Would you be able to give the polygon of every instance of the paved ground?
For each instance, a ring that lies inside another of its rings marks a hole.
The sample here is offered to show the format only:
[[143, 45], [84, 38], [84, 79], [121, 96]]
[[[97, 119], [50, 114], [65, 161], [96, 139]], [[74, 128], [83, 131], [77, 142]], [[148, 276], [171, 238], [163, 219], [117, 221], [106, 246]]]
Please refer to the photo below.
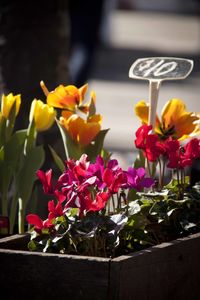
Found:
[[194, 69], [188, 78], [184, 80], [171, 82], [165, 81], [161, 86], [158, 107], [158, 113], [166, 101], [173, 97], [182, 98], [190, 111], [200, 111], [200, 49], [200, 20], [198, 16], [190, 14], [182, 14], [141, 11], [114, 10], [111, 15], [110, 20], [110, 35], [109, 44], [102, 46], [98, 49], [94, 66], [89, 82], [90, 89], [94, 89], [97, 94], [97, 110], [104, 116], [103, 127], [110, 129], [105, 142], [106, 147], [113, 150], [115, 155], [125, 164], [132, 162], [134, 159], [134, 133], [139, 124], [139, 122], [133, 112], [133, 108], [137, 101], [143, 99], [148, 100], [148, 82], [144, 81], [137, 81], [128, 78], [128, 72], [131, 65], [137, 58], [156, 56], [167, 56], [188, 58], [194, 60]]

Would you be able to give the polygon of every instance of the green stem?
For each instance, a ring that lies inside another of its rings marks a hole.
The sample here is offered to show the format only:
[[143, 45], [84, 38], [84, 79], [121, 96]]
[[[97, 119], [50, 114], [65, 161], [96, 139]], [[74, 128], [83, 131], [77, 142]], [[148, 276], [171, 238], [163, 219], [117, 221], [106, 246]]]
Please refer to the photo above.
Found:
[[162, 188], [162, 167], [160, 158], [158, 158], [159, 168], [159, 184], [161, 190]]
[[18, 197], [17, 192], [12, 199], [11, 207], [10, 216], [10, 234], [14, 234], [13, 233], [15, 222], [16, 215], [17, 209], [17, 207]]
[[113, 213], [115, 213], [115, 202], [113, 194], [112, 197], [112, 201], [113, 209]]
[[164, 177], [165, 171], [166, 161], [164, 158], [163, 162], [163, 166], [162, 175], [162, 188], [164, 184]]
[[3, 189], [2, 196], [2, 215], [4, 216], [8, 216], [8, 199], [7, 197], [8, 191], [5, 191], [5, 189]]
[[25, 155], [35, 146], [37, 135], [37, 133], [34, 122], [33, 120], [29, 125], [27, 131], [27, 135], [24, 148], [24, 153]]
[[148, 174], [150, 178], [152, 175], [150, 163], [148, 159], [146, 159], [147, 162]]
[[18, 230], [19, 234], [23, 234], [25, 231], [25, 225], [24, 221], [25, 213], [23, 200], [20, 197], [18, 200], [19, 205], [18, 216]]

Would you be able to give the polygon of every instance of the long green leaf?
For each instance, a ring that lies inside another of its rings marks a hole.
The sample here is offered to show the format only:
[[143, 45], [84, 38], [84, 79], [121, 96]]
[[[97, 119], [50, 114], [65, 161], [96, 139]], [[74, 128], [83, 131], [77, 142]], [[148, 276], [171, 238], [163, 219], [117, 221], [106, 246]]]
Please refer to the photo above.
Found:
[[18, 180], [17, 184], [18, 188], [18, 193], [19, 197], [23, 199], [23, 201], [27, 201], [31, 195], [33, 184], [36, 179], [36, 172], [42, 165], [44, 161], [45, 154], [44, 151], [43, 146], [38, 146], [33, 148], [32, 148], [27, 155], [24, 160], [23, 165], [18, 174]]
[[110, 129], [104, 129], [106, 130], [101, 130], [96, 137], [93, 142], [89, 145], [85, 147], [84, 152], [85, 153], [89, 155], [90, 160], [95, 160], [96, 156], [101, 154], [102, 149], [103, 151], [104, 140], [106, 135], [109, 130]]
[[56, 164], [62, 173], [63, 171], [64, 173], [65, 168], [64, 164], [62, 160], [53, 148], [49, 145], [48, 145], [54, 160]]

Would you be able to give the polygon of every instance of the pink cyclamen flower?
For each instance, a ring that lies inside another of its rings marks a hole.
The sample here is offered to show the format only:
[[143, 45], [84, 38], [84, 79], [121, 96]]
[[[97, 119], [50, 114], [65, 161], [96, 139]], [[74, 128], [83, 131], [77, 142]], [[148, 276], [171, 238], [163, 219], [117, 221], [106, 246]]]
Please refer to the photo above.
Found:
[[46, 172], [42, 171], [43, 170], [38, 170], [36, 173], [37, 177], [39, 178], [42, 183], [44, 191], [47, 194], [53, 194], [54, 188], [53, 189], [52, 178], [52, 169], [51, 169]]
[[26, 216], [26, 218], [27, 222], [31, 225], [34, 225], [34, 230], [39, 233], [41, 233], [42, 229], [49, 229], [49, 230], [53, 228], [55, 226], [52, 223], [52, 219], [47, 219], [43, 221], [38, 215], [34, 214], [30, 214]]
[[129, 167], [126, 173], [127, 175], [127, 183], [126, 187], [129, 188], [133, 188], [139, 191], [144, 188], [148, 188], [154, 185], [154, 181], [152, 178], [146, 177], [145, 178], [146, 173], [145, 169], [141, 167], [141, 168], [136, 169], [132, 167]]

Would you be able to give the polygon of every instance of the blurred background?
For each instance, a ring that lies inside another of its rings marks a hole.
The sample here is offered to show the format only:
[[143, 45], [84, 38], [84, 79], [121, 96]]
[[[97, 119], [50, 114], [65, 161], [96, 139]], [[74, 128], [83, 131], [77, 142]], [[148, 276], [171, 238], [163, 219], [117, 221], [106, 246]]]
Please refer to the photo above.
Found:
[[[103, 128], [110, 128], [105, 141], [105, 147], [112, 152], [114, 157], [118, 158], [121, 164], [125, 167], [133, 162], [136, 154], [134, 147], [135, 131], [140, 123], [134, 113], [134, 106], [140, 100], [148, 100], [148, 82], [130, 79], [128, 75], [129, 69], [134, 61], [139, 58], [155, 56], [168, 56], [194, 59], [194, 69], [187, 79], [178, 81], [165, 81], [161, 86], [158, 105], [158, 114], [166, 101], [173, 97], [181, 98], [186, 104], [189, 111], [200, 112], [200, 0], [164, 0], [86, 0], [50, 1], [0, 0], [0, 86], [1, 92], [22, 93], [24, 117], [18, 121], [20, 126], [25, 123], [31, 101], [35, 98], [45, 99], [39, 87], [40, 80], [44, 80], [49, 90], [53, 90], [58, 84], [74, 84], [79, 87], [87, 81], [89, 85], [89, 91], [95, 90], [97, 97], [97, 111], [103, 115]], [[58, 136], [55, 129], [54, 139]]]

